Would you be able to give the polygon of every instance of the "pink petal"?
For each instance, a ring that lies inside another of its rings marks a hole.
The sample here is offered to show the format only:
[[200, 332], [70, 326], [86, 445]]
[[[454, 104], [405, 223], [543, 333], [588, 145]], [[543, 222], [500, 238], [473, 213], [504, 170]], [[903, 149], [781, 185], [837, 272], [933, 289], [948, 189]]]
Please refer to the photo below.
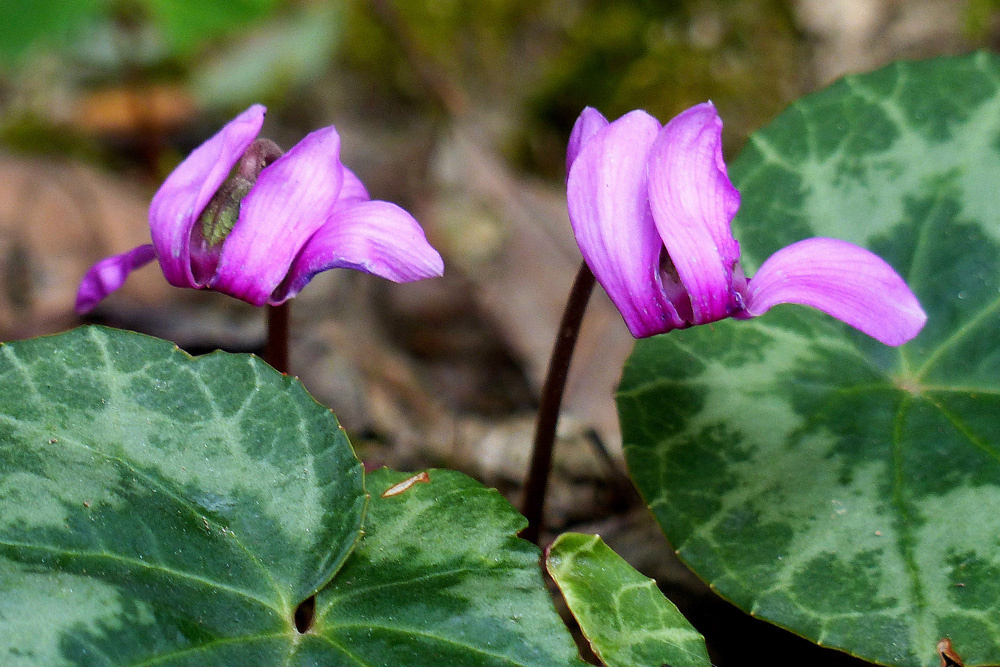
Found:
[[264, 305], [284, 279], [295, 257], [313, 234], [325, 223], [335, 206], [344, 181], [344, 169], [340, 161], [340, 139], [333, 126], [310, 133], [287, 153], [262, 171], [250, 193], [243, 199], [238, 221], [225, 241], [214, 281], [210, 287], [258, 306]]
[[257, 136], [263, 124], [266, 108], [260, 105], [253, 105], [221, 129], [218, 133], [194, 150], [168, 177], [153, 197], [149, 214], [151, 235], [163, 273], [169, 283], [181, 287], [201, 287], [192, 272], [190, 264], [190, 242], [192, 229], [208, 202], [229, 175], [232, 168]]
[[581, 148], [570, 170], [567, 185], [569, 215], [577, 242], [588, 265], [619, 311], [635, 337], [645, 337], [685, 325], [665, 296], [659, 273], [659, 260], [663, 246], [653, 222], [647, 196], [646, 159], [660, 126], [654, 118], [642, 111], [633, 111], [596, 132]]
[[102, 300], [124, 284], [129, 274], [152, 261], [156, 256], [153, 245], [145, 244], [124, 253], [103, 259], [90, 268], [81, 281], [76, 300], [75, 307], [76, 312], [82, 315], [88, 313]]
[[795, 303], [814, 307], [848, 324], [887, 345], [898, 346], [914, 338], [926, 323], [926, 315], [915, 297], [901, 277], [883, 260], [869, 251], [844, 241], [825, 238], [811, 238], [787, 246], [768, 258], [748, 284], [746, 312], [756, 317], [778, 303]]
[[441, 256], [428, 242], [420, 225], [409, 213], [394, 204], [382, 201], [367, 201], [338, 211], [310, 238], [292, 265], [286, 282], [275, 293], [270, 302], [275, 305], [295, 296], [317, 273], [336, 268], [355, 269], [397, 282], [408, 282], [443, 275], [444, 266]]
[[586, 107], [580, 115], [575, 123], [568, 141], [566, 162], [567, 178], [571, 167], [583, 145], [588, 141], [600, 130], [609, 124], [605, 117], [598, 111], [591, 107]]
[[721, 149], [722, 123], [712, 103], [704, 103], [681, 113], [662, 128], [650, 152], [649, 171], [649, 199], [655, 223], [675, 269], [691, 300], [693, 324], [703, 324], [727, 317], [739, 308], [733, 285], [733, 268], [739, 257], [739, 247], [731, 232], [730, 223], [739, 208], [739, 194], [729, 181]]

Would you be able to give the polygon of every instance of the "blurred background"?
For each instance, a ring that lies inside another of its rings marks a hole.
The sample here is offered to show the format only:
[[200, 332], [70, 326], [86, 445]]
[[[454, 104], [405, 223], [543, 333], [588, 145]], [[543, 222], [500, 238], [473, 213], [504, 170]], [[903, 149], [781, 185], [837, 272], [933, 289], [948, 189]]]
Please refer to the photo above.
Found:
[[[374, 198], [394, 201], [413, 212], [446, 260], [445, 278], [400, 286], [345, 270], [321, 274], [294, 300], [292, 368], [318, 400], [334, 409], [367, 465], [414, 469], [430, 466], [457, 468], [502, 491], [516, 502], [528, 455], [538, 391], [566, 295], [580, 261], [565, 212], [565, 142], [578, 113], [589, 104], [611, 118], [641, 107], [664, 121], [690, 105], [712, 99], [724, 119], [727, 158], [735, 157], [748, 134], [766, 124], [791, 101], [849, 72], [868, 71], [898, 58], [922, 58], [1000, 47], [1000, 0], [212, 0], [0, 0], [0, 341], [62, 331], [83, 322], [71, 310], [80, 277], [94, 261], [148, 241], [146, 208], [159, 183], [184, 156], [254, 101], [270, 107], [263, 134], [287, 149], [312, 129], [335, 123], [343, 140], [343, 161], [362, 177]], [[596, 532], [662, 587], [706, 636], [718, 666], [743, 664], [750, 655], [773, 665], [865, 665], [750, 619], [713, 595], [678, 563], [625, 476], [612, 393], [633, 341], [607, 298], [598, 290], [590, 305], [568, 389], [548, 519], [550, 531]], [[104, 302], [86, 321], [127, 328], [172, 340], [191, 353], [261, 350], [265, 333], [263, 311], [221, 295], [169, 288], [155, 264], [132, 276], [125, 288]]]

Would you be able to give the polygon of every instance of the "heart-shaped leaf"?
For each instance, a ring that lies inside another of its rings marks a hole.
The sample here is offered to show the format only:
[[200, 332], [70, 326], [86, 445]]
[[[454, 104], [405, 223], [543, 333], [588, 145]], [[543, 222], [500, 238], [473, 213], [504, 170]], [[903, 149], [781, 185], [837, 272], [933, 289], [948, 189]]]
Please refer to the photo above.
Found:
[[752, 321], [730, 321], [641, 341], [627, 365], [618, 396], [626, 453], [632, 477], [682, 558], [720, 593], [749, 612], [820, 642], [880, 663], [912, 667], [939, 665], [936, 644], [946, 636], [969, 666], [1000, 662], [1000, 369], [1000, 58], [983, 53], [965, 57], [896, 64], [874, 73], [849, 77], [792, 105], [772, 125], [754, 135], [730, 172], [744, 199], [734, 226], [749, 274], [774, 250], [806, 236], [832, 236], [867, 246], [891, 263], [909, 282], [930, 317], [922, 334], [903, 348], [887, 348], [824, 315], [802, 307], [784, 305]]
[[296, 380], [282, 376], [252, 356], [219, 353], [193, 359], [165, 341], [114, 330], [84, 327], [65, 334], [0, 346], [0, 591], [1, 663], [14, 665], [137, 664], [156, 656], [161, 664], [270, 664], [290, 651], [294, 610], [299, 603], [323, 586], [341, 565], [359, 537], [365, 502], [362, 468], [331, 412], [314, 401]]
[[657, 587], [656, 582], [639, 573], [602, 541], [599, 536], [574, 533], [562, 534], [547, 551], [546, 564], [548, 571], [559, 587], [570, 610], [597, 656], [609, 667], [711, 667], [704, 639]]
[[[376, 496], [366, 519], [366, 536], [359, 542], [366, 501], [362, 469], [334, 416], [307, 394], [298, 381], [281, 375], [253, 356], [218, 353], [193, 359], [165, 341], [111, 329], [83, 328], [66, 334], [0, 346], [0, 663], [5, 667], [124, 666], [190, 667], [412, 665], [580, 665], [572, 640], [556, 614], [541, 577], [538, 549], [514, 536], [525, 522], [498, 494], [457, 473], [434, 471], [428, 483], [395, 484], [408, 476], [383, 470], [370, 478]], [[307, 601], [322, 587], [311, 622]]]

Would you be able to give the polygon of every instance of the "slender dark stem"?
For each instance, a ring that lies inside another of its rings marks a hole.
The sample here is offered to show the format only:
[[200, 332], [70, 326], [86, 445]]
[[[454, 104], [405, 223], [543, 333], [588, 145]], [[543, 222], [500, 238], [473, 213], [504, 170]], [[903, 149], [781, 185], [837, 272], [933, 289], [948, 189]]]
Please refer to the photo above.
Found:
[[289, 321], [290, 301], [278, 306], [267, 306], [267, 338], [265, 343], [264, 360], [277, 370], [283, 373], [289, 373]]
[[571, 289], [554, 346], [541, 396], [533, 446], [532, 458], [525, 483], [522, 504], [522, 512], [528, 520], [528, 527], [521, 533], [521, 537], [537, 544], [542, 530], [544, 504], [551, 467], [552, 455], [561, 403], [572, 358], [582, 321], [596, 279], [584, 261]]

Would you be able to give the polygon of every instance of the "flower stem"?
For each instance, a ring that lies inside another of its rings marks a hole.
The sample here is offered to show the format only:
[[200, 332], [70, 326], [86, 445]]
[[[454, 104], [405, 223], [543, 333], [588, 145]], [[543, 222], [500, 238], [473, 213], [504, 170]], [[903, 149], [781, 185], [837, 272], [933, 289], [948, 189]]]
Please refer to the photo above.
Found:
[[281, 373], [289, 373], [289, 323], [290, 301], [277, 306], [267, 305], [267, 338], [265, 343], [264, 360]]
[[582, 320], [594, 286], [595, 279], [587, 264], [583, 261], [571, 289], [554, 346], [541, 396], [537, 420], [531, 461], [524, 487], [522, 503], [522, 512], [528, 520], [528, 527], [521, 533], [521, 537], [537, 544], [542, 530], [544, 504], [551, 467], [552, 455], [561, 403], [571, 362]]

